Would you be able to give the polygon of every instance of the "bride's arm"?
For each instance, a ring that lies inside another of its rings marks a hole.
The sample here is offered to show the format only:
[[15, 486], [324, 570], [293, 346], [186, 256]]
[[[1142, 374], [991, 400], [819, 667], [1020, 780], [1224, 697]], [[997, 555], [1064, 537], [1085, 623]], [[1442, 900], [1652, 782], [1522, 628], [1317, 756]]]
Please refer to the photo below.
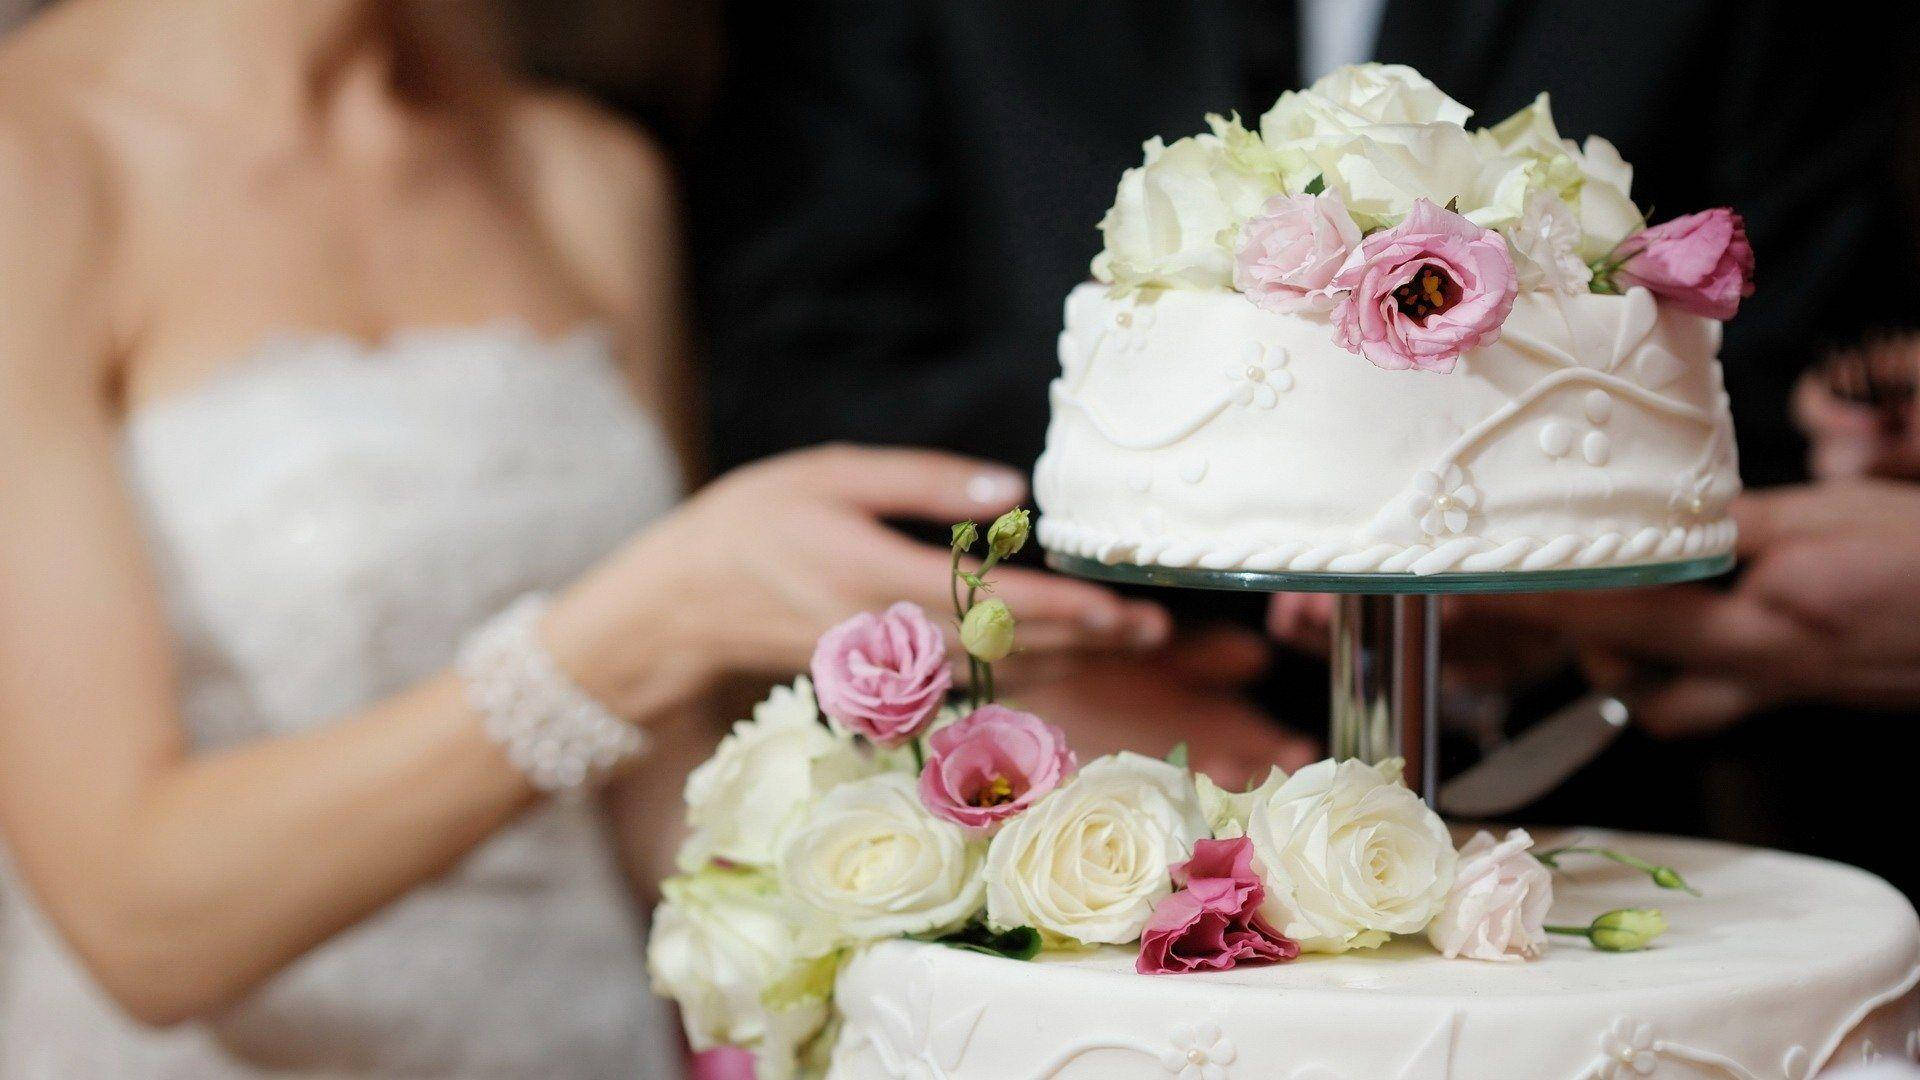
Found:
[[[447, 868], [537, 796], [484, 733], [455, 679], [444, 674], [310, 735], [264, 741], [232, 752], [190, 757], [174, 705], [174, 685], [159, 598], [118, 470], [96, 290], [103, 258], [86, 200], [55, 193], [54, 184], [7, 183], [0, 197], [0, 352], [0, 830], [36, 899], [104, 987], [137, 1018], [161, 1024], [201, 1015], [228, 1002], [311, 947]], [[651, 611], [654, 575], [635, 565], [603, 572], [555, 609], [547, 634], [564, 666], [636, 723], [650, 724], [691, 695], [702, 670], [664, 613]]]

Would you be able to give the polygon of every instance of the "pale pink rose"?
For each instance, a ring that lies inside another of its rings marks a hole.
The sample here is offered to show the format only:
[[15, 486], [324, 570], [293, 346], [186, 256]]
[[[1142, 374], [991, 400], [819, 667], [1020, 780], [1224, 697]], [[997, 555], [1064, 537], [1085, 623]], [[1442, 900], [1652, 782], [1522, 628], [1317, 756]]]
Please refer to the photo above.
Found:
[[1240, 837], [1226, 840], [1198, 839], [1189, 861], [1170, 868], [1177, 890], [1157, 904], [1142, 935], [1135, 969], [1142, 974], [1179, 974], [1203, 969], [1224, 970], [1241, 964], [1291, 960], [1299, 956], [1299, 945], [1273, 928], [1259, 912], [1266, 890], [1255, 865], [1251, 839]]
[[938, 712], [952, 683], [944, 634], [917, 605], [901, 601], [880, 614], [860, 613], [828, 631], [818, 642], [810, 664], [814, 687], [821, 710], [846, 730], [862, 735], [883, 746], [895, 746], [918, 735]]
[[1615, 283], [1622, 287], [1638, 285], [1692, 313], [1724, 322], [1734, 316], [1742, 299], [1753, 292], [1754, 255], [1740, 215], [1728, 208], [1717, 208], [1673, 219], [1635, 234], [1624, 242], [1623, 250], [1630, 253], [1615, 273]]
[[1234, 286], [1259, 307], [1278, 312], [1331, 309], [1336, 299], [1327, 288], [1361, 238], [1361, 233], [1337, 194], [1326, 192], [1315, 195], [1277, 195], [1265, 202], [1260, 214], [1248, 220], [1239, 232], [1234, 269]]
[[1533, 842], [1525, 830], [1512, 830], [1497, 844], [1487, 831], [1479, 831], [1459, 852], [1454, 884], [1441, 911], [1430, 924], [1427, 932], [1432, 945], [1445, 956], [1495, 961], [1515, 961], [1539, 957], [1547, 946], [1544, 921], [1552, 901], [1551, 873], [1528, 852]]
[[970, 828], [989, 829], [1024, 810], [1059, 785], [1077, 766], [1063, 732], [1033, 715], [990, 703], [929, 736], [927, 760], [918, 784], [921, 800], [933, 815]]
[[1347, 291], [1334, 312], [1337, 343], [1384, 369], [1450, 372], [1462, 353], [1495, 341], [1517, 295], [1517, 275], [1504, 238], [1424, 199], [1417, 199], [1404, 222], [1367, 237], [1351, 254], [1330, 287]]
[[689, 1062], [689, 1080], [756, 1080], [756, 1061], [751, 1051], [737, 1047], [722, 1047], [693, 1054]]

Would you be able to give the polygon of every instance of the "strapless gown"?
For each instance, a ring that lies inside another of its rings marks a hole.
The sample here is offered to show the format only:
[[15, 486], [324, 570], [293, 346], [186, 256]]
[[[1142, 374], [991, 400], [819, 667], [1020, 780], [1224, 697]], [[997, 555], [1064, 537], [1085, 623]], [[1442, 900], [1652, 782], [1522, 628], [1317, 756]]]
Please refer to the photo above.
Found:
[[[335, 338], [286, 337], [203, 387], [135, 413], [124, 431], [124, 464], [161, 578], [178, 661], [180, 718], [203, 753], [325, 725], [446, 666], [463, 634], [522, 592], [562, 585], [677, 500], [679, 471], [657, 424], [631, 402], [601, 333], [587, 330], [557, 341], [508, 325], [401, 335], [377, 349]], [[485, 841], [460, 867], [321, 946], [221, 1017], [165, 1031], [146, 1030], [121, 1017], [10, 877], [0, 898], [0, 1076], [8, 1080], [253, 1080], [260, 1077], [581, 1080], [679, 1075], [664, 1009], [645, 989], [642, 921], [592, 808], [556, 800]]]

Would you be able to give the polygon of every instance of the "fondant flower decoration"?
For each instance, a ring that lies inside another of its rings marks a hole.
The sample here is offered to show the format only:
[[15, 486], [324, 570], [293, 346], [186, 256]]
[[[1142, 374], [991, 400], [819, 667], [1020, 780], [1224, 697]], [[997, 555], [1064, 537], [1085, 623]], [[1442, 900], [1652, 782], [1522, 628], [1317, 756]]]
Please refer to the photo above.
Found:
[[1415, 491], [1410, 507], [1424, 533], [1436, 539], [1459, 535], [1467, 530], [1473, 513], [1480, 505], [1481, 495], [1477, 488], [1468, 481], [1463, 471], [1456, 465], [1449, 463], [1438, 471], [1424, 471], [1416, 476], [1413, 483]]
[[1162, 1053], [1161, 1066], [1179, 1080], [1228, 1080], [1229, 1074], [1227, 1067], [1237, 1059], [1237, 1049], [1216, 1024], [1205, 1022], [1197, 1024], [1177, 1023], [1169, 1036], [1170, 1048]]
[[1635, 1077], [1652, 1075], [1658, 1069], [1659, 1061], [1655, 1048], [1652, 1024], [1637, 1023], [1626, 1017], [1618, 1018], [1600, 1038], [1600, 1050], [1603, 1059], [1597, 1070], [1600, 1080], [1631, 1080]]
[[1723, 207], [1679, 217], [1629, 237], [1622, 245], [1622, 258], [1612, 278], [1619, 289], [1638, 285], [1692, 313], [1723, 321], [1735, 316], [1741, 300], [1753, 293], [1754, 254], [1739, 213]]
[[933, 815], [972, 829], [990, 829], [1025, 809], [1060, 785], [1072, 772], [1077, 762], [1062, 732], [1035, 715], [988, 703], [954, 724], [938, 729], [928, 739], [927, 761], [919, 779], [919, 797]]
[[1289, 358], [1285, 349], [1271, 348], [1250, 341], [1242, 349], [1239, 364], [1228, 364], [1224, 374], [1232, 385], [1232, 399], [1238, 406], [1269, 409], [1277, 403], [1279, 394], [1291, 389], [1293, 382], [1291, 374], [1284, 370]]
[[839, 727], [886, 747], [896, 746], [920, 734], [933, 721], [951, 685], [945, 635], [916, 604], [900, 601], [882, 613], [861, 613], [832, 628], [819, 639], [810, 666], [819, 706]]
[[1347, 292], [1334, 311], [1336, 339], [1340, 346], [1387, 370], [1417, 369], [1445, 373], [1453, 370], [1461, 353], [1495, 342], [1518, 294], [1516, 270], [1504, 237], [1420, 198], [1402, 223], [1369, 236], [1350, 256], [1330, 287]]
[[1233, 278], [1235, 287], [1261, 308], [1277, 312], [1326, 311], [1337, 301], [1327, 288], [1361, 238], [1360, 232], [1337, 193], [1326, 192], [1312, 195], [1277, 195], [1265, 202], [1259, 215], [1248, 220], [1238, 233]]

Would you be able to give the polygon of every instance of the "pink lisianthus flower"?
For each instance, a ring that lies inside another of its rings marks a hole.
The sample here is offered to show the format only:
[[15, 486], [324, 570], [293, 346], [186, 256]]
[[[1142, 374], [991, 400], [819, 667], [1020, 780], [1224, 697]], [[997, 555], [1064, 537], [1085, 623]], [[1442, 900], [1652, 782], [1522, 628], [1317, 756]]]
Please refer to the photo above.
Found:
[[1276, 195], [1265, 203], [1259, 215], [1248, 220], [1239, 232], [1234, 265], [1234, 286], [1259, 307], [1276, 312], [1331, 309], [1336, 301], [1328, 287], [1362, 237], [1360, 232], [1337, 193], [1325, 192], [1314, 195]]
[[934, 732], [927, 741], [928, 757], [919, 782], [920, 799], [933, 815], [969, 828], [988, 829], [1021, 812], [1055, 788], [1075, 769], [1077, 762], [1062, 732], [1035, 715], [988, 703], [956, 722]]
[[1402, 223], [1369, 236], [1353, 251], [1330, 286], [1347, 292], [1333, 313], [1338, 344], [1386, 370], [1418, 369], [1443, 373], [1452, 371], [1461, 353], [1495, 342], [1517, 294], [1517, 274], [1505, 240], [1499, 234], [1420, 198]]
[[938, 712], [952, 683], [944, 633], [914, 604], [901, 601], [880, 614], [861, 613], [830, 629], [818, 642], [811, 661], [812, 682], [822, 711], [837, 724], [882, 746], [896, 746], [920, 734]]
[[1143, 974], [1178, 974], [1203, 969], [1225, 970], [1243, 963], [1288, 961], [1299, 956], [1299, 945], [1273, 928], [1259, 912], [1266, 890], [1255, 868], [1251, 839], [1241, 837], [1228, 840], [1199, 839], [1189, 861], [1171, 868], [1177, 890], [1157, 904], [1142, 937], [1135, 970]]
[[1628, 253], [1614, 274], [1615, 284], [1622, 287], [1638, 285], [1692, 313], [1724, 322], [1734, 316], [1742, 299], [1753, 294], [1754, 255], [1740, 215], [1728, 208], [1717, 208], [1669, 220], [1626, 239], [1622, 249]]

